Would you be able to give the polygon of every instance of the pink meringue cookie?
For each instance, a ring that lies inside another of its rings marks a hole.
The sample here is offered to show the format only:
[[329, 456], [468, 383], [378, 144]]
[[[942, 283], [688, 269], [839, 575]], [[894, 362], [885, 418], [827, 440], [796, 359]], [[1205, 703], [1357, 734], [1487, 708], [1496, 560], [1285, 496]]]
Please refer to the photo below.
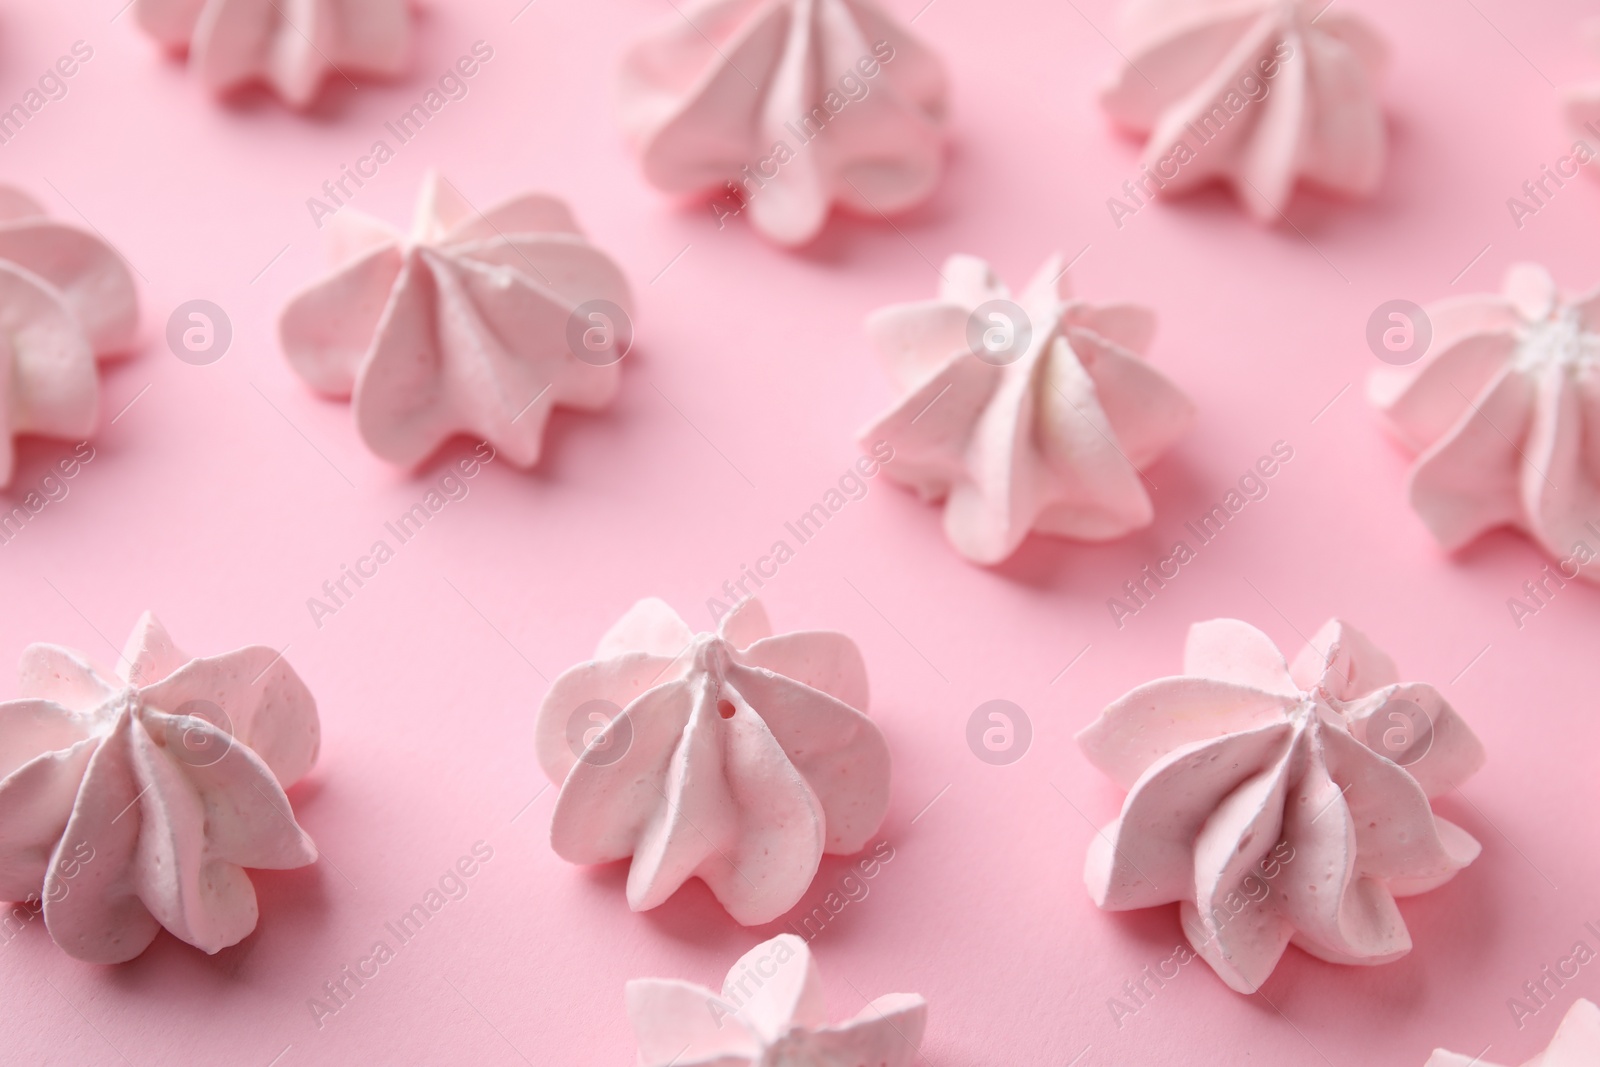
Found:
[[280, 319], [281, 342], [292, 366], [313, 389], [331, 397], [352, 399], [358, 430], [372, 452], [396, 464], [415, 465], [455, 434], [480, 436], [518, 467], [531, 467], [539, 458], [545, 424], [556, 405], [594, 411], [609, 405], [619, 386], [621, 360], [632, 337], [629, 287], [618, 265], [584, 238], [564, 203], [530, 193], [479, 213], [447, 181], [431, 173], [424, 185], [413, 230], [409, 237], [370, 217], [344, 209], [329, 222], [335, 270], [291, 299]]
[[79, 440], [91, 435], [97, 423], [99, 400], [97, 360], [125, 351], [132, 345], [137, 324], [137, 295], [131, 275], [118, 254], [97, 235], [47, 218], [43, 208], [21, 191], [0, 184], [0, 487], [10, 483], [15, 463], [14, 437], [20, 433]]
[[1517, 527], [1588, 580], [1600, 580], [1599, 542], [1592, 526], [1600, 519], [1600, 287], [1578, 296], [1561, 296], [1544, 268], [1524, 263], [1509, 270], [1503, 296], [1477, 295], [1443, 301], [1425, 309], [1432, 327], [1431, 347], [1422, 361], [1409, 367], [1378, 370], [1369, 379], [1368, 395], [1397, 437], [1420, 456], [1409, 477], [1410, 502], [1444, 548], [1457, 549], [1490, 529], [1504, 525]]
[[1364, 196], [1377, 188], [1385, 160], [1385, 125], [1377, 90], [1388, 48], [1366, 20], [1317, 0], [1130, 0], [1123, 11], [1127, 62], [1101, 97], [1103, 105], [1115, 123], [1148, 139], [1142, 160], [1150, 179], [1138, 179], [1146, 194], [1173, 195], [1219, 179], [1229, 184], [1251, 214], [1264, 222], [1279, 218], [1300, 179], [1335, 193]]
[[635, 912], [658, 907], [692, 876], [701, 878], [738, 923], [754, 926], [774, 920], [796, 905], [813, 880], [823, 854], [852, 854], [863, 848], [885, 818], [891, 763], [884, 736], [866, 714], [868, 684], [860, 652], [847, 636], [826, 630], [772, 636], [764, 611], [755, 600], [744, 601], [723, 617], [716, 633], [696, 634], [660, 599], [638, 602], [601, 640], [594, 660], [572, 667], [555, 680], [539, 708], [536, 732], [537, 755], [548, 777], [560, 785], [550, 833], [554, 851], [572, 863], [599, 864], [631, 857], [627, 901]]
[[1290, 668], [1267, 637], [1243, 622], [1221, 618], [1190, 628], [1183, 675], [1143, 684], [1109, 706], [1078, 738], [1091, 761], [1129, 790], [1120, 818], [1092, 841], [1085, 876], [1093, 899], [1104, 910], [1128, 910], [1181, 901], [1182, 927], [1197, 953], [1236, 991], [1252, 993], [1267, 979], [1289, 942], [1328, 962], [1377, 965], [1408, 953], [1412, 942], [1394, 899], [1439, 886], [1476, 857], [1481, 847], [1466, 831], [1433, 814], [1429, 800], [1454, 788], [1482, 766], [1482, 745], [1438, 692], [1426, 684], [1401, 682], [1393, 662], [1363, 635], [1337, 619], [1325, 624]]
[[904, 211], [930, 196], [943, 166], [946, 78], [941, 61], [872, 0], [693, 0], [628, 51], [622, 63], [620, 95], [622, 123], [651, 185], [676, 194], [731, 191], [742, 197], [755, 228], [785, 246], [803, 244], [820, 233], [833, 203], [866, 216]]
[[318, 852], [295, 821], [283, 790], [312, 768], [321, 736], [314, 700], [294, 671], [270, 647], [256, 646], [197, 660], [179, 651], [158, 621], [147, 612], [135, 627], [116, 675], [108, 679], [80, 653], [44, 643], [28, 647], [22, 658], [22, 699], [0, 703], [0, 899], [39, 902], [50, 937], [71, 956], [92, 963], [118, 963], [137, 957], [162, 929], [211, 954], [249, 936], [259, 918], [254, 888], [244, 868], [287, 869], [312, 864]]
[[[895, 451], [884, 472], [930, 501], [943, 500], [945, 532], [959, 552], [978, 563], [998, 563], [1013, 553], [1031, 530], [1083, 541], [1110, 540], [1150, 524], [1155, 513], [1139, 474], [1186, 432], [1194, 416], [1191, 402], [1141, 357], [1154, 331], [1154, 312], [1132, 305], [1097, 306], [1071, 299], [1059, 257], [1051, 257], [1010, 307], [1010, 294], [982, 259], [959, 255], [946, 260], [939, 299], [884, 308], [870, 317], [866, 326], [901, 396], [895, 406], [861, 434], [862, 443], [885, 439]], [[984, 339], [989, 330], [1000, 330], [999, 358]]]
[[349, 79], [358, 74], [392, 76], [403, 72], [410, 49], [411, 17], [407, 0], [135, 0], [135, 14], [141, 27], [171, 52], [187, 53], [209, 88], [220, 95], [248, 84], [265, 83], [291, 106], [309, 107], [328, 78]]
[[[1600, 1006], [1586, 999], [1576, 1000], [1562, 1020], [1551, 1043], [1545, 1051], [1524, 1063], [1521, 1067], [1593, 1067], [1600, 1062]], [[1471, 1057], [1437, 1049], [1424, 1067], [1499, 1067], [1479, 1056]]]
[[829, 1026], [821, 976], [804, 939], [784, 933], [749, 950], [730, 970], [720, 993], [686, 981], [666, 979], [635, 979], [626, 983], [626, 1008], [638, 1041], [640, 1067], [852, 1067], [909, 1067], [917, 1058], [926, 1023], [927, 1002], [921, 996], [901, 993], [877, 997], [847, 1022]]

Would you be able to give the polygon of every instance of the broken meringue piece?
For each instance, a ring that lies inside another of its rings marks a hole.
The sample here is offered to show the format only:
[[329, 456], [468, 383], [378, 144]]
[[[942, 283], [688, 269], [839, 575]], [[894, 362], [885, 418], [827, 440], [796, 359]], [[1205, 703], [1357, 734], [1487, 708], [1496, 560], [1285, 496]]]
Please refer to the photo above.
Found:
[[1244, 0], [1220, 4], [1209, 0], [1129, 0], [1123, 11], [1126, 62], [1102, 96], [1102, 104], [1116, 124], [1148, 139], [1142, 158], [1143, 176], [1135, 181], [1146, 195], [1173, 196], [1218, 179], [1230, 185], [1249, 213], [1264, 222], [1280, 218], [1299, 179], [1340, 195], [1363, 196], [1377, 189], [1384, 164], [1386, 132], [1378, 89], [1388, 50], [1382, 39], [1363, 18], [1316, 0]]
[[725, 193], [736, 194], [757, 230], [783, 245], [801, 245], [819, 234], [834, 203], [867, 217], [903, 211], [927, 198], [943, 167], [946, 78], [941, 61], [872, 0], [696, 0], [668, 18], [624, 55], [619, 96], [623, 126], [651, 184], [672, 194]]
[[1464, 830], [1433, 813], [1429, 800], [1456, 787], [1482, 766], [1483, 746], [1433, 686], [1401, 682], [1393, 662], [1363, 635], [1338, 619], [1325, 624], [1290, 668], [1265, 634], [1242, 622], [1219, 618], [1190, 628], [1183, 675], [1143, 684], [1113, 703], [1078, 738], [1089, 759], [1129, 791], [1120, 817], [1092, 840], [1084, 874], [1092, 897], [1103, 910], [1127, 910], [1180, 902], [1182, 925], [1191, 944], [1232, 989], [1251, 994], [1268, 978], [1288, 943], [1333, 963], [1375, 964], [1393, 961], [1410, 951], [1411, 940], [1394, 898], [1436, 888], [1477, 857], [1481, 846]]
[[137, 623], [114, 677], [101, 673], [80, 653], [46, 643], [30, 646], [22, 656], [22, 699], [0, 703], [0, 899], [39, 903], [51, 938], [69, 955], [88, 962], [120, 963], [140, 955], [161, 928], [210, 954], [237, 943], [254, 930], [258, 916], [255, 891], [244, 868], [289, 869], [314, 863], [318, 852], [294, 819], [284, 790], [309, 771], [317, 756], [320, 734], [314, 699], [298, 676], [272, 647], [256, 646], [197, 660], [178, 650], [160, 623], [147, 612]]
[[1369, 378], [1368, 395], [1396, 436], [1419, 456], [1407, 483], [1410, 503], [1442, 546], [1453, 551], [1498, 525], [1519, 528], [1562, 563], [1566, 576], [1600, 580], [1600, 539], [1595, 524], [1600, 521], [1600, 315], [1600, 287], [1578, 296], [1562, 296], [1543, 267], [1522, 263], [1509, 269], [1503, 295], [1475, 295], [1439, 302], [1425, 309], [1432, 328], [1432, 342], [1423, 360], [1409, 367], [1377, 370]]
[[626, 983], [626, 1009], [638, 1042], [640, 1067], [762, 1067], [785, 1064], [825, 1067], [909, 1067], [917, 1058], [926, 1023], [927, 1001], [915, 994], [890, 994], [876, 998], [849, 1021], [829, 1026], [820, 973], [804, 939], [784, 933], [751, 949], [730, 968], [720, 993], [686, 981], [667, 979], [635, 979]]
[[351, 398], [359, 434], [375, 454], [398, 465], [418, 464], [454, 434], [472, 435], [488, 441], [515, 465], [530, 468], [539, 458], [545, 426], [555, 406], [596, 411], [610, 403], [619, 387], [620, 362], [632, 343], [631, 297], [620, 267], [585, 239], [562, 201], [529, 193], [480, 213], [436, 173], [424, 183], [413, 232], [407, 237], [378, 220], [344, 209], [328, 223], [335, 270], [291, 299], [279, 319], [282, 344], [291, 365], [312, 388], [333, 398]]
[[222, 95], [248, 84], [265, 84], [292, 107], [308, 108], [330, 77], [345, 80], [356, 74], [391, 76], [402, 73], [410, 50], [411, 14], [406, 0], [134, 0], [136, 17], [142, 29], [171, 52], [186, 53], [210, 90]]
[[[1564, 1016], [1551, 1043], [1545, 1051], [1524, 1063], [1521, 1067], [1591, 1067], [1600, 1062], [1600, 1006], [1587, 999], [1577, 999]], [[1482, 1059], [1483, 1053], [1473, 1057], [1436, 1049], [1424, 1067], [1499, 1067]]]
[[15, 436], [25, 434], [68, 439], [87, 439], [96, 427], [99, 403], [98, 360], [126, 351], [132, 345], [137, 324], [137, 295], [130, 272], [118, 254], [100, 236], [47, 218], [44, 209], [22, 191], [0, 184], [0, 487], [10, 483], [15, 463]]
[[658, 907], [691, 877], [701, 878], [736, 921], [748, 926], [773, 921], [796, 904], [814, 879], [822, 854], [852, 854], [862, 849], [881, 824], [887, 809], [890, 763], [885, 737], [867, 716], [868, 681], [860, 653], [848, 636], [824, 630], [774, 635], [759, 602], [744, 600], [723, 617], [716, 633], [695, 634], [663, 601], [645, 598], [603, 636], [594, 659], [567, 670], [555, 680], [539, 708], [536, 730], [537, 757], [549, 778], [560, 785], [551, 827], [552, 848], [569, 863], [596, 864], [632, 857], [627, 884], [627, 902], [635, 912]]
[[1111, 540], [1150, 524], [1155, 513], [1140, 476], [1190, 427], [1194, 408], [1186, 396], [1141, 357], [1154, 332], [1154, 312], [1134, 305], [1093, 305], [1070, 298], [1060, 257], [1051, 257], [1015, 301], [987, 264], [976, 257], [958, 255], [946, 260], [938, 299], [883, 308], [868, 319], [867, 329], [902, 399], [861, 434], [861, 442], [887, 440], [895, 457], [884, 472], [930, 501], [944, 501], [944, 531], [959, 552], [978, 563], [997, 564], [1015, 551], [1030, 531], [1085, 541]]

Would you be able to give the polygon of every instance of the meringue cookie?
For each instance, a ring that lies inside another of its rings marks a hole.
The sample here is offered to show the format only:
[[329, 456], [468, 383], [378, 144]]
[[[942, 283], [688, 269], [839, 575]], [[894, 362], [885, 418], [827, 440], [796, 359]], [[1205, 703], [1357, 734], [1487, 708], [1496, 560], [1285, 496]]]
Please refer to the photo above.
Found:
[[[335, 270], [291, 299], [280, 319], [280, 337], [290, 363], [312, 388], [330, 397], [352, 399], [358, 430], [372, 452], [398, 465], [416, 464], [456, 433], [484, 438], [518, 467], [531, 467], [540, 456], [544, 427], [555, 405], [593, 411], [608, 405], [619, 387], [620, 361], [631, 338], [631, 296], [619, 266], [585, 239], [563, 202], [531, 193], [479, 213], [446, 181], [431, 173], [424, 184], [413, 231], [409, 237], [369, 217], [344, 209], [328, 223]], [[591, 336], [611, 347], [597, 350]]]
[[123, 668], [109, 680], [78, 652], [51, 645], [30, 645], [22, 659], [22, 699], [0, 703], [0, 899], [40, 901], [51, 938], [71, 956], [88, 962], [117, 963], [137, 957], [162, 929], [211, 954], [250, 935], [258, 919], [255, 891], [244, 868], [289, 869], [314, 863], [316, 847], [294, 820], [284, 790], [314, 765], [320, 736], [314, 699], [294, 671], [270, 647], [256, 646], [192, 661], [148, 612], [139, 620], [123, 654]]
[[118, 254], [99, 237], [84, 230], [47, 219], [43, 208], [20, 190], [0, 184], [0, 487], [10, 483], [15, 463], [14, 437], [22, 433], [69, 439], [88, 438], [96, 426], [99, 403], [97, 361], [131, 347], [137, 324], [137, 295], [131, 275]]
[[927, 1005], [921, 995], [892, 993], [873, 1000], [851, 1020], [828, 1026], [821, 976], [805, 941], [792, 934], [782, 934], [751, 949], [730, 969], [720, 994], [684, 980], [636, 979], [626, 983], [627, 1012], [639, 1043], [639, 1067], [774, 1067], [791, 1064], [801, 1067], [907, 1067], [915, 1061], [925, 1028]]
[[187, 52], [210, 90], [224, 94], [247, 84], [264, 83], [290, 105], [301, 109], [310, 105], [330, 76], [347, 80], [355, 74], [390, 76], [403, 72], [410, 48], [411, 18], [407, 0], [134, 0], [136, 18], [144, 30], [172, 52]]
[[1092, 841], [1085, 874], [1092, 897], [1103, 910], [1129, 910], [1179, 901], [1184, 931], [1195, 949], [1233, 990], [1252, 993], [1267, 979], [1289, 942], [1328, 962], [1377, 965], [1408, 953], [1412, 942], [1393, 898], [1436, 888], [1477, 857], [1481, 847], [1466, 831], [1433, 814], [1429, 800], [1454, 788], [1482, 766], [1484, 749], [1459, 716], [1430, 685], [1400, 682], [1393, 662], [1360, 633], [1337, 619], [1325, 624], [1290, 668], [1267, 637], [1243, 622], [1220, 618], [1190, 628], [1183, 675], [1143, 684], [1109, 706], [1078, 738], [1090, 760], [1130, 791], [1119, 818]]
[[1287, 205], [1299, 178], [1337, 194], [1364, 195], [1374, 191], [1380, 180], [1386, 152], [1384, 119], [1376, 88], [1386, 62], [1387, 46], [1364, 19], [1316, 0], [1133, 0], [1123, 9], [1127, 62], [1101, 96], [1103, 105], [1115, 123], [1148, 139], [1142, 161], [1150, 180], [1140, 182], [1146, 193], [1171, 196], [1215, 180], [1228, 182], [1251, 215], [1265, 222], [1276, 219]]
[[628, 51], [622, 63], [620, 93], [622, 123], [651, 184], [671, 193], [737, 192], [758, 231], [784, 245], [800, 245], [818, 235], [833, 204], [867, 215], [904, 211], [928, 197], [942, 172], [946, 79], [941, 61], [872, 0], [694, 0]]
[[[773, 636], [762, 607], [749, 599], [724, 616], [716, 633], [696, 634], [660, 599], [639, 601], [601, 640], [595, 658], [557, 677], [539, 708], [536, 732], [537, 755], [548, 777], [560, 785], [550, 833], [553, 849], [569, 862], [594, 865], [631, 857], [627, 901], [635, 912], [658, 907], [692, 876], [701, 878], [738, 923], [754, 926], [774, 920], [796, 905], [812, 881], [823, 854], [852, 854], [862, 849], [881, 824], [887, 809], [890, 762], [885, 738], [864, 712], [868, 698], [866, 670], [855, 644], [842, 634], [819, 630]], [[576, 735], [570, 725], [585, 718], [600, 726]]]
[[[1457, 549], [1491, 528], [1507, 525], [1523, 530], [1550, 553], [1572, 565], [1585, 579], [1600, 580], [1599, 544], [1590, 528], [1600, 517], [1600, 315], [1600, 287], [1578, 296], [1563, 297], [1544, 268], [1526, 263], [1509, 269], [1504, 296], [1478, 295], [1447, 300], [1425, 308], [1434, 336], [1424, 360], [1409, 367], [1374, 371], [1368, 382], [1368, 395], [1399, 439], [1420, 455], [1407, 485], [1411, 504], [1444, 548]], [[1589, 550], [1573, 551], [1581, 541]]]
[[[1193, 421], [1193, 406], [1186, 396], [1140, 358], [1154, 331], [1154, 312], [1132, 305], [1096, 306], [1071, 299], [1059, 258], [1053, 256], [1009, 307], [1009, 293], [983, 260], [959, 255], [946, 260], [939, 299], [881, 309], [866, 325], [903, 399], [861, 434], [861, 441], [887, 440], [896, 456], [884, 472], [930, 501], [944, 500], [944, 530], [959, 552], [978, 563], [996, 564], [1015, 552], [1030, 530], [1085, 541], [1109, 540], [1151, 524], [1154, 510], [1138, 473], [1168, 449]], [[999, 329], [999, 356], [983, 338]]]
[[[1572, 1006], [1562, 1020], [1550, 1045], [1544, 1052], [1527, 1061], [1521, 1067], [1591, 1067], [1600, 1062], [1600, 1007], [1586, 999], [1578, 999]], [[1471, 1057], [1437, 1049], [1424, 1067], [1499, 1067], [1478, 1057]]]

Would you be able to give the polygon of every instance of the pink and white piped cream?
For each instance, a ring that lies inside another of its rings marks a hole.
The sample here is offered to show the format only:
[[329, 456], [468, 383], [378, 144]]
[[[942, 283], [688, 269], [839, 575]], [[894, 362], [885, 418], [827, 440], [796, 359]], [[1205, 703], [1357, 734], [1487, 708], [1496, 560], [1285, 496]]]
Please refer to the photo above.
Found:
[[539, 708], [536, 729], [537, 757], [551, 781], [560, 785], [551, 827], [552, 847], [569, 862], [595, 865], [632, 857], [627, 883], [627, 903], [636, 911], [658, 907], [691, 878], [700, 878], [737, 922], [752, 926], [772, 921], [797, 904], [815, 877], [822, 855], [859, 853], [878, 829], [887, 810], [891, 763], [885, 738], [866, 713], [868, 690], [865, 666], [853, 641], [831, 630], [774, 635], [759, 602], [747, 599], [723, 617], [716, 633], [695, 634], [664, 602], [650, 598], [637, 603], [601, 640], [594, 659], [569, 669], [555, 680]]
[[1090, 760], [1128, 791], [1120, 817], [1092, 839], [1085, 871], [1089, 892], [1103, 910], [1129, 910], [1179, 902], [1183, 930], [1194, 949], [1235, 991], [1255, 993], [1291, 943], [1328, 962], [1362, 965], [1390, 962], [1408, 953], [1413, 943], [1394, 898], [1423, 892], [1447, 881], [1477, 857], [1481, 847], [1466, 831], [1433, 813], [1430, 801], [1468, 779], [1484, 762], [1483, 746], [1449, 704], [1428, 684], [1402, 682], [1393, 661], [1350, 625], [1334, 619], [1320, 629], [1290, 667], [1265, 634], [1238, 620], [1217, 619], [1191, 627], [1182, 674], [1141, 685], [1111, 704], [1078, 738]]
[[52, 645], [32, 645], [22, 655], [22, 698], [0, 703], [0, 899], [40, 903], [48, 933], [67, 954], [90, 963], [118, 963], [137, 957], [162, 930], [211, 954], [237, 943], [256, 929], [257, 898], [246, 868], [285, 869], [310, 865], [318, 856], [312, 840], [296, 823], [284, 790], [308, 772], [318, 756], [320, 732], [315, 702], [303, 682], [273, 648], [256, 645], [214, 657], [192, 659], [176, 647], [162, 625], [147, 613], [139, 620], [114, 675], [100, 671], [81, 653]]

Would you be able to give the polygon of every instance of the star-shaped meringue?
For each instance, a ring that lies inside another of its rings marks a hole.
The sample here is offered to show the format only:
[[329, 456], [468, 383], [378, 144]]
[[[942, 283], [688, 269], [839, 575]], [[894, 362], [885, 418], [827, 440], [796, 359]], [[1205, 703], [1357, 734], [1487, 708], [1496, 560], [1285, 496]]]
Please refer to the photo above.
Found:
[[1015, 301], [982, 259], [955, 255], [945, 262], [939, 299], [884, 308], [869, 318], [867, 328], [902, 398], [860, 436], [864, 443], [885, 439], [895, 452], [883, 471], [929, 500], [944, 500], [945, 533], [960, 553], [980, 563], [999, 563], [1015, 551], [1031, 530], [1084, 541], [1110, 540], [1150, 524], [1154, 511], [1140, 474], [1186, 432], [1194, 416], [1191, 402], [1141, 357], [1154, 331], [1154, 313], [1133, 305], [1096, 306], [1071, 299], [1058, 257], [1050, 258]]
[[1102, 104], [1117, 124], [1148, 139], [1142, 160], [1146, 177], [1137, 180], [1147, 194], [1174, 195], [1218, 179], [1229, 183], [1250, 214], [1265, 222], [1280, 218], [1299, 179], [1345, 195], [1366, 195], [1377, 188], [1385, 161], [1385, 127], [1377, 89], [1388, 51], [1380, 36], [1360, 17], [1317, 0], [1129, 0], [1123, 12], [1126, 63], [1102, 95]]
[[191, 659], [176, 648], [164, 628], [147, 612], [131, 635], [117, 675], [107, 678], [78, 652], [51, 645], [31, 645], [22, 656], [22, 699], [0, 703], [0, 899], [41, 901], [48, 933], [67, 953], [86, 962], [119, 963], [141, 954], [161, 928], [211, 954], [238, 942], [256, 928], [256, 893], [244, 868], [289, 869], [315, 862], [316, 847], [294, 820], [284, 790], [307, 772], [316, 759], [320, 736], [315, 704], [305, 685], [275, 650], [257, 645], [210, 658]]
[[10, 483], [15, 463], [14, 436], [25, 434], [71, 439], [88, 438], [96, 427], [99, 403], [98, 360], [125, 351], [132, 344], [137, 324], [137, 296], [131, 274], [117, 253], [95, 234], [47, 218], [43, 208], [20, 190], [0, 185], [0, 487]]
[[[1367, 393], [1396, 435], [1420, 456], [1409, 477], [1409, 501], [1444, 548], [1456, 549], [1498, 525], [1517, 527], [1589, 580], [1600, 580], [1600, 542], [1591, 526], [1600, 522], [1600, 319], [1600, 288], [1572, 297], [1562, 296], [1544, 268], [1524, 263], [1509, 270], [1504, 295], [1474, 295], [1441, 302], [1425, 309], [1433, 335], [1425, 358], [1414, 366], [1374, 371]], [[1590, 551], [1573, 553], [1581, 541]]]
[[351, 398], [359, 434], [376, 455], [400, 465], [416, 464], [457, 433], [486, 439], [516, 466], [529, 468], [540, 456], [544, 427], [555, 406], [597, 411], [613, 399], [632, 332], [629, 289], [619, 267], [581, 234], [564, 203], [547, 196], [525, 195], [479, 213], [448, 182], [431, 173], [424, 185], [413, 231], [408, 238], [377, 220], [344, 209], [329, 224], [335, 270], [293, 298], [280, 317], [280, 336], [290, 363], [312, 388], [334, 398]]
[[736, 192], [758, 231], [783, 245], [801, 245], [819, 234], [834, 203], [866, 216], [903, 211], [927, 198], [943, 168], [946, 79], [941, 61], [872, 0], [692, 0], [634, 46], [623, 58], [620, 94], [623, 126], [639, 153], [647, 181], [671, 193]]
[[[1600, 1062], [1600, 1006], [1587, 999], [1576, 1000], [1562, 1020], [1551, 1043], [1545, 1051], [1524, 1063], [1521, 1067], [1593, 1067]], [[1424, 1067], [1499, 1067], [1478, 1056], [1470, 1057], [1437, 1049]]]
[[626, 983], [626, 1008], [639, 1044], [639, 1067], [908, 1067], [916, 1060], [926, 1023], [927, 1001], [915, 994], [890, 994], [876, 998], [847, 1022], [829, 1026], [821, 978], [806, 942], [792, 934], [784, 934], [751, 948], [730, 970], [720, 993], [682, 980], [638, 979]]
[[774, 635], [759, 603], [747, 599], [723, 617], [716, 633], [696, 634], [661, 600], [640, 600], [601, 640], [594, 659], [567, 670], [553, 682], [539, 709], [536, 731], [537, 756], [550, 779], [560, 785], [551, 828], [552, 847], [567, 861], [591, 865], [632, 857], [627, 886], [628, 905], [636, 911], [658, 907], [692, 876], [702, 879], [735, 920], [747, 926], [773, 921], [794, 906], [811, 884], [823, 854], [852, 854], [862, 849], [881, 824], [887, 808], [891, 759], [883, 735], [867, 715], [867, 679], [860, 653], [848, 636], [826, 630]]
[[1191, 627], [1182, 675], [1141, 685], [1112, 704], [1078, 738], [1089, 759], [1129, 791], [1120, 818], [1092, 840], [1085, 877], [1097, 906], [1121, 911], [1180, 902], [1183, 928], [1195, 950], [1235, 991], [1256, 992], [1291, 942], [1329, 963], [1387, 963], [1409, 952], [1412, 942], [1394, 899], [1439, 886], [1476, 857], [1481, 847], [1467, 832], [1433, 813], [1429, 800], [1454, 788], [1482, 766], [1482, 745], [1441, 695], [1429, 685], [1401, 682], [1393, 662], [1364, 636], [1338, 619], [1328, 622], [1289, 668], [1268, 637], [1243, 622], [1222, 618]]
[[324, 83], [333, 76], [345, 81], [357, 73], [390, 76], [402, 73], [411, 45], [411, 15], [407, 0], [134, 0], [136, 17], [141, 27], [170, 51], [187, 53], [210, 90], [224, 94], [247, 84], [264, 83], [292, 106], [304, 109], [313, 102]]

